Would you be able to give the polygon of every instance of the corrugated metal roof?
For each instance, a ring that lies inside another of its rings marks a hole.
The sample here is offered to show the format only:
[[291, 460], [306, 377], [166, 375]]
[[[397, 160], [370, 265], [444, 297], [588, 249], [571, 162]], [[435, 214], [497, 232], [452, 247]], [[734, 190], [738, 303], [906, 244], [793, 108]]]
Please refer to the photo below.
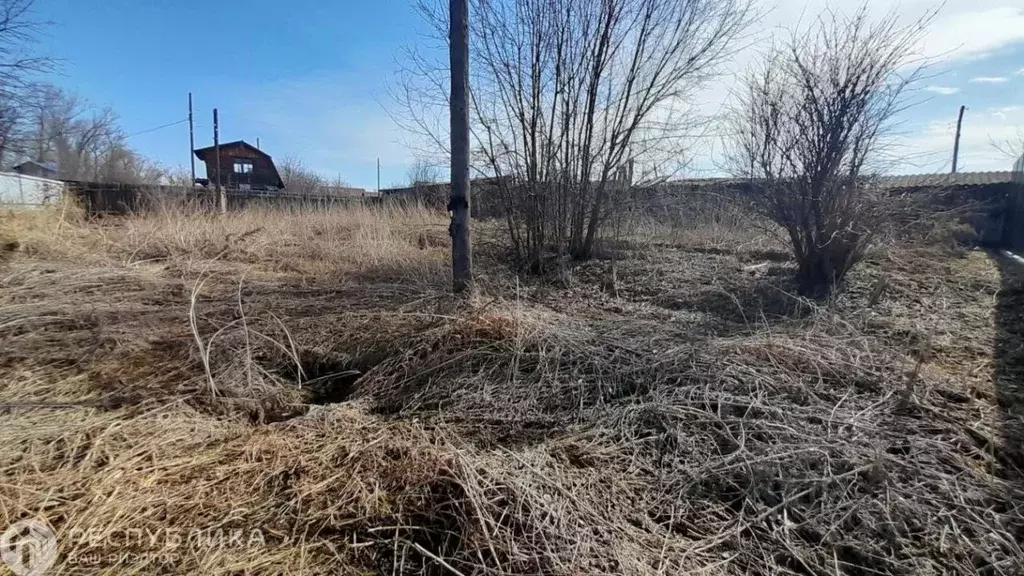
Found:
[[27, 160], [13, 167], [12, 166], [12, 170], [17, 172], [20, 169], [27, 166], [34, 166], [42, 168], [46, 171], [50, 171], [55, 173], [58, 172], [58, 166], [54, 163], [41, 163], [37, 161], [33, 160]]
[[[992, 171], [988, 172], [964, 172], [953, 174], [923, 174], [880, 176], [874, 182], [883, 189], [934, 187], [957, 187], [999, 185], [1021, 180], [1022, 175], [1018, 172], [1014, 180], [1014, 172], [1006, 171]], [[666, 182], [665, 186], [690, 187], [694, 188], [709, 186], [732, 186], [744, 184], [751, 181], [742, 179], [726, 178], [707, 178], [703, 179], [675, 180]]]
[[925, 174], [890, 176], [885, 176], [878, 179], [879, 185], [884, 188], [953, 187], [964, 186], [980, 186], [1006, 184], [1014, 181], [1012, 171], [991, 171], [989, 172], [964, 172], [952, 174]]

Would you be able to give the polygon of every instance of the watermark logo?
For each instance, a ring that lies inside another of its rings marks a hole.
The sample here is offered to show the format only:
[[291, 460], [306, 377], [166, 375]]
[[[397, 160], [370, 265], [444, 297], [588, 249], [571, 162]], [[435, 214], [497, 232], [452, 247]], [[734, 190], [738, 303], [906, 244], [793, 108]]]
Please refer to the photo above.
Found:
[[56, 561], [58, 554], [57, 542], [54, 532], [44, 520], [27, 519], [12, 524], [0, 537], [0, 557], [16, 576], [42, 576]]

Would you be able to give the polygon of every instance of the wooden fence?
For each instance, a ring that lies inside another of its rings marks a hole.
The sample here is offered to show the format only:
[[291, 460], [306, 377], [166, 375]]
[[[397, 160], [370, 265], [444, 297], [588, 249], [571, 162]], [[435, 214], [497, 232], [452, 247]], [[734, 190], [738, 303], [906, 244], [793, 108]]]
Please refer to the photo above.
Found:
[[[217, 204], [216, 193], [212, 189], [175, 186], [141, 185], [83, 182], [67, 182], [69, 194], [81, 204], [88, 214], [93, 215], [139, 213], [180, 209], [198, 209], [216, 210]], [[273, 192], [229, 190], [227, 196], [229, 210], [242, 210], [254, 207], [326, 208], [348, 206], [355, 204], [377, 202], [377, 198], [348, 197], [294, 194], [285, 192]]]
[[[933, 206], [948, 211], [970, 207], [961, 217], [976, 229], [982, 243], [1024, 250], [1024, 158], [1009, 179], [982, 183], [927, 182], [887, 186], [893, 194], [926, 195]], [[667, 183], [659, 186], [630, 188], [615, 196], [620, 211], [643, 215], [673, 226], [693, 225], [717, 214], [727, 214], [744, 202], [750, 184], [725, 179]], [[77, 199], [90, 215], [135, 213], [179, 209], [195, 209], [216, 210], [215, 191], [205, 188], [77, 182], [67, 182], [68, 193]], [[362, 204], [403, 203], [414, 202], [432, 209], [446, 210], [449, 184], [428, 184], [404, 189], [384, 190], [382, 197], [351, 197], [295, 194], [284, 192], [244, 191], [232, 190], [227, 193], [229, 210], [241, 210], [256, 207], [327, 209]], [[473, 218], [504, 218], [505, 208], [495, 182], [473, 181]]]

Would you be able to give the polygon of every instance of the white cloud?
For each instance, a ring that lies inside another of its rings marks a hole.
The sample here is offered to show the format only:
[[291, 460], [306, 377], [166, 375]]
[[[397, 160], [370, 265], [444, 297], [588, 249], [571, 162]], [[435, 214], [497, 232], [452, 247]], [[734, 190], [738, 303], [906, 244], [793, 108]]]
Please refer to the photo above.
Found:
[[1024, 76], [1024, 68], [1022, 68], [1016, 71], [1018, 72], [1014, 73], [1019, 76]]
[[999, 107], [991, 109], [990, 113], [992, 117], [1002, 120], [1007, 120], [1023, 109], [1019, 106], [1007, 106], [1005, 107]]
[[1000, 84], [1008, 81], [1008, 78], [1004, 77], [976, 77], [969, 80], [972, 84], [973, 83]]
[[[1024, 7], [1015, 6], [1020, 0], [961, 0], [946, 2], [929, 25], [919, 48], [922, 55], [949, 61], [981, 58], [1016, 44], [1024, 43]], [[766, 13], [756, 26], [755, 35], [762, 38], [789, 29], [795, 25], [809, 25], [815, 17], [826, 9], [849, 14], [859, 8], [864, 2], [837, 2], [833, 0], [759, 0], [758, 7]], [[895, 11], [903, 24], [909, 24], [925, 16], [940, 3], [933, 0], [874, 0], [867, 3], [869, 17], [877, 20]]]
[[[1019, 0], [958, 0], [945, 3], [927, 29], [920, 48], [924, 56], [948, 60], [960, 60], [981, 58], [1012, 45], [1024, 42], [1024, 7], [1019, 6]], [[764, 30], [787, 29], [795, 23], [808, 23], [826, 8], [849, 14], [860, 7], [864, 2], [837, 2], [833, 0], [762, 0], [761, 7], [769, 12], [758, 27]], [[880, 18], [895, 10], [902, 22], [908, 24], [923, 17], [939, 3], [933, 0], [874, 0], [868, 3], [869, 17]]]
[[[970, 3], [970, 8], [953, 7], [950, 2], [943, 8], [936, 19], [929, 28], [923, 46], [923, 54], [932, 57], [943, 57], [947, 59], [966, 59], [984, 57], [995, 51], [1017, 43], [1024, 43], [1024, 9], [1006, 5], [1008, 0], [997, 0], [993, 1], [977, 0]], [[912, 13], [912, 9], [901, 10], [902, 13]], [[916, 9], [921, 10], [920, 4]]]
[[955, 87], [941, 86], [935, 85], [931, 85], [924, 88], [925, 91], [931, 92], [942, 95], [952, 95], [957, 93], [961, 90]]

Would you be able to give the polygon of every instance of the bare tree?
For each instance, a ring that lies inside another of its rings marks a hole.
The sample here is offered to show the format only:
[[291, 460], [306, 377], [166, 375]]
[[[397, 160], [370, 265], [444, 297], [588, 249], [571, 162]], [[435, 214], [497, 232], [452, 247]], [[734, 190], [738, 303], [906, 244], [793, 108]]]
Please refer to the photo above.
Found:
[[0, 168], [6, 168], [12, 160], [22, 154], [24, 117], [22, 107], [9, 99], [0, 98]]
[[99, 180], [100, 168], [105, 157], [113, 151], [124, 148], [121, 142], [123, 136], [119, 128], [116, 114], [108, 108], [93, 110], [88, 109], [88, 105], [83, 105], [82, 109], [76, 109], [73, 116], [54, 119], [58, 122], [53, 128], [53, 143], [56, 149], [58, 167], [63, 178], [85, 180]]
[[16, 161], [27, 158], [57, 165], [60, 176], [67, 179], [104, 179], [122, 182], [149, 182], [162, 180], [166, 171], [130, 149], [126, 144], [115, 113], [108, 108], [95, 108], [84, 99], [53, 86], [34, 81], [37, 74], [51, 71], [56, 63], [50, 58], [39, 55], [35, 49], [41, 29], [47, 24], [36, 19], [32, 11], [36, 0], [0, 0], [0, 165], [8, 166]]
[[904, 27], [893, 13], [877, 22], [870, 21], [865, 7], [847, 18], [830, 12], [820, 16], [808, 31], [794, 32], [787, 42], [770, 51], [762, 66], [746, 77], [735, 115], [733, 132], [738, 134], [731, 159], [738, 175], [749, 178], [757, 205], [785, 231], [799, 267], [797, 280], [801, 294], [813, 297], [825, 297], [866, 253], [886, 212], [880, 196], [874, 193], [869, 172], [895, 115], [906, 106], [906, 88], [921, 75], [922, 63], [913, 54], [932, 15]]
[[[109, 108], [96, 107], [83, 98], [50, 85], [31, 85], [26, 95], [24, 108], [20, 109], [19, 123], [13, 128], [8, 158], [30, 158], [39, 162], [56, 165], [60, 179], [85, 180], [124, 183], [160, 183], [168, 180], [168, 170], [131, 149], [120, 127], [117, 115]], [[0, 139], [4, 136], [7, 126], [0, 120]]]
[[34, 53], [34, 48], [41, 30], [45, 25], [34, 17], [32, 10], [35, 0], [0, 0], [0, 166], [4, 166], [24, 154], [24, 131], [27, 114], [26, 109], [33, 93], [31, 81], [35, 74], [50, 71], [54, 65], [53, 59]]
[[420, 158], [415, 161], [409, 168], [406, 173], [409, 187], [414, 187], [419, 185], [436, 183], [441, 179], [440, 175], [440, 171], [437, 165], [431, 163], [427, 160]]
[[52, 59], [34, 53], [32, 49], [38, 38], [41, 28], [44, 24], [35, 19], [32, 10], [35, 0], [0, 0], [0, 99], [7, 101], [20, 99], [33, 74], [52, 70], [54, 63]]
[[[549, 250], [583, 259], [592, 256], [599, 233], [619, 205], [617, 197], [636, 181], [663, 178], [684, 158], [684, 141], [691, 126], [684, 101], [734, 48], [733, 41], [748, 21], [748, 0], [471, 0], [471, 109], [472, 159], [477, 174], [493, 178], [486, 193], [499, 195], [507, 216], [507, 228], [514, 251], [530, 266], [540, 266]], [[411, 52], [407, 72], [394, 94], [404, 111], [403, 121], [444, 151], [448, 136], [436, 113], [447, 106], [446, 66]], [[447, 2], [422, 1], [419, 8], [442, 42], [447, 30]]]
[[282, 179], [285, 185], [285, 189], [288, 193], [304, 195], [308, 195], [312, 194], [327, 183], [325, 179], [314, 171], [306, 167], [301, 160], [293, 156], [289, 156], [282, 161], [278, 167]]
[[31, 97], [27, 101], [23, 144], [24, 154], [39, 162], [48, 162], [56, 165], [61, 178], [76, 180], [98, 180], [102, 172], [101, 168], [106, 162], [106, 156], [117, 149], [125, 149], [123, 134], [119, 127], [117, 115], [110, 108], [97, 108], [83, 98], [48, 85], [37, 85], [32, 87]]
[[175, 184], [182, 185], [190, 179], [190, 175], [181, 175], [170, 170], [132, 150], [120, 142], [114, 143], [97, 158], [98, 163], [95, 168], [96, 180], [106, 182], [137, 184]]
[[1001, 142], [999, 141], [991, 140], [992, 147], [1005, 158], [1014, 163], [1021, 162], [1023, 166], [1018, 169], [1024, 171], [1024, 130], [1018, 128], [1015, 137]]
[[108, 108], [95, 108], [84, 99], [53, 86], [33, 81], [35, 75], [53, 70], [54, 60], [36, 53], [35, 46], [44, 23], [35, 18], [32, 10], [36, 0], [0, 0], [0, 165], [6, 167], [18, 160], [27, 158], [56, 165], [62, 179], [103, 179], [120, 182], [149, 182], [161, 180], [166, 171], [128, 148], [118, 124], [117, 115]]

